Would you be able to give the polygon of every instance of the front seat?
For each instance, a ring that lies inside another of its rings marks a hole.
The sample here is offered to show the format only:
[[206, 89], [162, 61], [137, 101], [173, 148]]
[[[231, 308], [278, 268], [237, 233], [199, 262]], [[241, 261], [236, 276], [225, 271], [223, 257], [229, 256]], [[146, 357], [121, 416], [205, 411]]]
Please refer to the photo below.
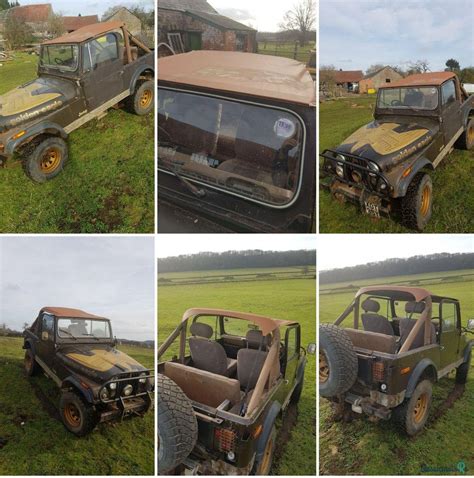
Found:
[[377, 314], [380, 309], [380, 304], [372, 299], [366, 298], [361, 305], [361, 306], [365, 313], [361, 315], [363, 326], [365, 331], [374, 332], [394, 336], [394, 331], [388, 319], [384, 316]]
[[266, 351], [271, 344], [271, 335], [269, 334], [264, 337], [260, 330], [250, 329], [246, 334], [246, 343], [248, 348]]
[[[425, 303], [412, 301], [406, 303], [405, 308], [406, 313], [410, 316], [406, 318], [400, 318], [400, 348], [404, 343], [418, 320], [411, 317], [415, 313], [421, 314], [424, 311]], [[424, 327], [422, 327], [417, 334], [408, 350], [410, 350], [424, 346]], [[430, 323], [431, 329], [430, 342], [428, 343], [432, 344], [436, 342], [436, 329], [433, 323]]]
[[217, 374], [229, 377], [235, 374], [237, 367], [237, 360], [228, 358], [222, 345], [215, 341], [210, 340], [213, 334], [213, 329], [208, 325], [203, 323], [195, 322], [190, 326], [190, 331], [192, 335], [189, 339], [189, 345], [193, 363], [196, 368]]

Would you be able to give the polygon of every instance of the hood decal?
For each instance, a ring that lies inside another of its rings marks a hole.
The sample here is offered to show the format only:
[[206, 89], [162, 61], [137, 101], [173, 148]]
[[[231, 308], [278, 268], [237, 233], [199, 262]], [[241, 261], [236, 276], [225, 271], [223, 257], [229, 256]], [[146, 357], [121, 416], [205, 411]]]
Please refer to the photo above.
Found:
[[131, 372], [144, 369], [137, 361], [136, 361], [128, 355], [113, 348], [107, 349], [96, 349], [92, 348], [81, 353], [72, 352], [64, 354], [70, 359], [88, 368], [101, 372], [105, 372], [115, 367], [124, 372]]
[[410, 125], [403, 125], [395, 123], [380, 123], [375, 121], [359, 129], [344, 141], [344, 145], [351, 145], [350, 152], [354, 153], [363, 148], [369, 146], [378, 154], [384, 156], [392, 154], [405, 148], [415, 142], [419, 140], [429, 132], [428, 129]]

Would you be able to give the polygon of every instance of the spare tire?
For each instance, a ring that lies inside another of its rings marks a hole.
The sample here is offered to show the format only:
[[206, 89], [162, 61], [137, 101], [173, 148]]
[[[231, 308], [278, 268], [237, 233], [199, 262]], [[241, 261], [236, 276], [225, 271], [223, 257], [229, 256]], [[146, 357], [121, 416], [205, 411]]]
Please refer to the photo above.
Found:
[[358, 370], [358, 359], [350, 337], [344, 329], [332, 324], [323, 324], [319, 326], [319, 392], [322, 397], [335, 397], [348, 391], [354, 384], [357, 378]]
[[184, 461], [192, 451], [196, 443], [198, 434], [198, 429], [197, 420], [191, 402], [177, 384], [162, 374], [158, 374], [158, 470], [159, 474], [166, 474]]

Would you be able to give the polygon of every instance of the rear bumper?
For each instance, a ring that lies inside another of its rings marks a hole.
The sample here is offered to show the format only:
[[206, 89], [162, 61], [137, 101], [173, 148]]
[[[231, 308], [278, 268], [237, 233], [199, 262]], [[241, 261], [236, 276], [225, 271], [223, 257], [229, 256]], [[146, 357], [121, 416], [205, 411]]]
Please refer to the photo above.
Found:
[[372, 416], [385, 420], [391, 419], [392, 409], [403, 403], [405, 392], [393, 395], [391, 395], [375, 391], [371, 391], [369, 396], [363, 396], [348, 392], [343, 399], [352, 406], [352, 410], [356, 413]]

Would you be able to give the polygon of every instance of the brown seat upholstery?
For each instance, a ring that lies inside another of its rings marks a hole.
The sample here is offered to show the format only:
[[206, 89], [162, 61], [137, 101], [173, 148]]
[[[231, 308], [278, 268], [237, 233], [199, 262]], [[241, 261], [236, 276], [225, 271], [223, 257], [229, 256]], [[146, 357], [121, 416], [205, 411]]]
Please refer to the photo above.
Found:
[[254, 389], [259, 377], [266, 358], [269, 352], [251, 349], [242, 349], [238, 351], [237, 358], [237, 377], [240, 383], [242, 390], [250, 390]]
[[[400, 318], [400, 347], [404, 344], [410, 333], [417, 321], [417, 319], [412, 319], [413, 314], [421, 314], [425, 308], [425, 302], [420, 302], [410, 301], [405, 304], [405, 310], [408, 316], [407, 318]], [[424, 346], [424, 327], [421, 327], [408, 350], [415, 349]], [[436, 328], [434, 324], [430, 322], [431, 331], [429, 344], [432, 344], [436, 342]]]
[[230, 401], [232, 406], [238, 403], [241, 399], [240, 385], [238, 380], [233, 379], [201, 370], [178, 363], [172, 362], [165, 362], [163, 373], [180, 387], [188, 398], [196, 402], [213, 407], [217, 407], [226, 400]]
[[247, 347], [253, 349], [258, 349], [266, 351], [271, 344], [271, 333], [264, 337], [261, 331], [252, 329], [246, 333], [246, 339]]
[[209, 339], [213, 336], [213, 329], [208, 325], [203, 323], [195, 322], [190, 326], [190, 332], [194, 335], [188, 339], [193, 364], [196, 368], [220, 375], [230, 376], [235, 375], [237, 367], [237, 360], [228, 358], [222, 345], [217, 342]]
[[372, 299], [365, 299], [361, 305], [362, 309], [366, 312], [361, 315], [364, 330], [388, 335], [394, 335], [394, 331], [388, 319], [385, 317], [377, 313], [380, 308], [380, 304]]
[[386, 353], [393, 354], [396, 352], [397, 346], [397, 341], [395, 337], [390, 335], [367, 331], [365, 331], [349, 328], [344, 329], [348, 334], [355, 348], [359, 348]]

